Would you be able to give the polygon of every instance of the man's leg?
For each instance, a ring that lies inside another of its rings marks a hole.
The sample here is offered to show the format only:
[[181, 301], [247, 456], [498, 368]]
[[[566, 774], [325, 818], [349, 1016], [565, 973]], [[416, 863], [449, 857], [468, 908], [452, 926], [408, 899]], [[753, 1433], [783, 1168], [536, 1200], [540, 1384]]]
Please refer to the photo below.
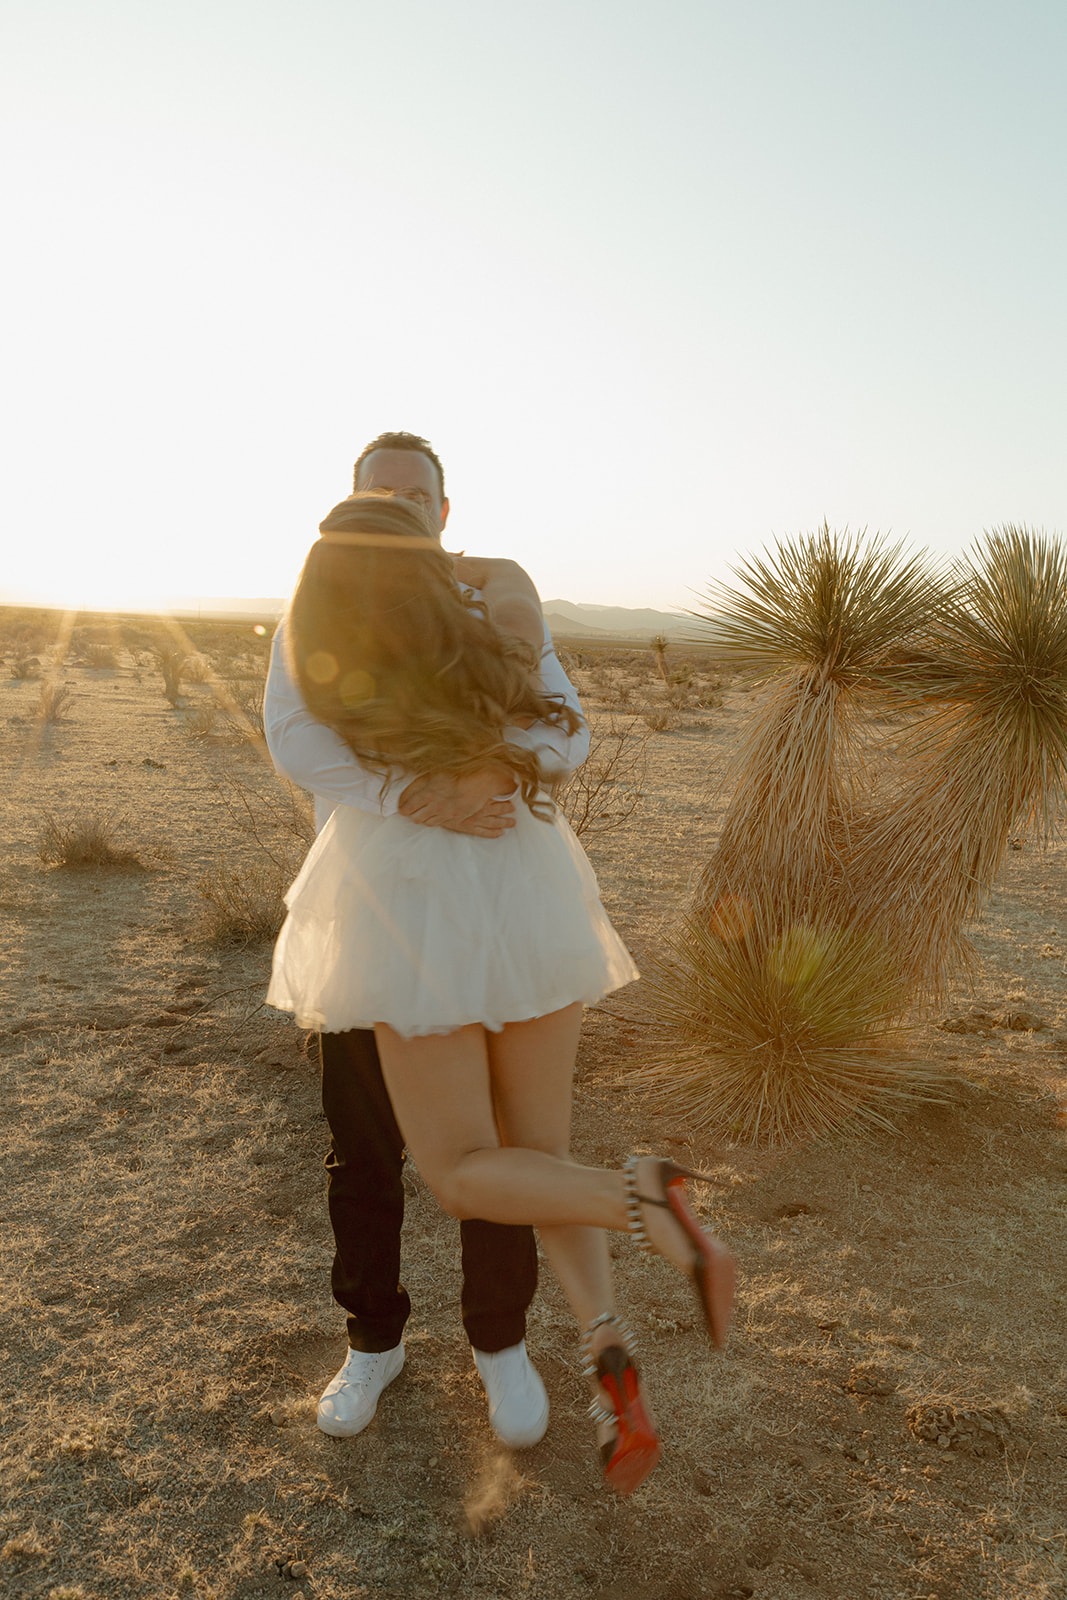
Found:
[[464, 1326], [473, 1349], [491, 1354], [518, 1344], [525, 1338], [525, 1313], [537, 1289], [538, 1263], [533, 1228], [473, 1220], [461, 1222], [463, 1283], [461, 1305]]
[[346, 1361], [319, 1398], [317, 1424], [326, 1434], [345, 1437], [360, 1433], [374, 1417], [381, 1393], [403, 1368], [404, 1352], [401, 1337], [411, 1303], [399, 1280], [403, 1192], [402, 1179], [403, 1145], [382, 1079], [374, 1037], [371, 1031], [320, 1035], [323, 1107], [331, 1130], [331, 1148], [327, 1157], [328, 1205], [336, 1246], [332, 1275], [333, 1296], [348, 1312], [349, 1349]]
[[349, 1345], [356, 1350], [379, 1353], [399, 1346], [411, 1303], [400, 1281], [400, 1240], [403, 1217], [403, 1143], [382, 1077], [374, 1035], [369, 1029], [320, 1035], [323, 1107], [331, 1133], [331, 1148], [326, 1159], [329, 1213], [336, 1247], [332, 1273], [333, 1298], [347, 1311]]

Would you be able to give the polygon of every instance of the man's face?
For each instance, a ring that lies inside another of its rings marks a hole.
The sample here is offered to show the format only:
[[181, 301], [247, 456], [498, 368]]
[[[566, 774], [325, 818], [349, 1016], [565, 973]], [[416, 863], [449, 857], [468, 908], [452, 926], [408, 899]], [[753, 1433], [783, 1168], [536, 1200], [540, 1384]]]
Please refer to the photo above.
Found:
[[372, 489], [390, 492], [419, 506], [425, 512], [434, 530], [442, 530], [446, 522], [449, 508], [447, 499], [443, 499], [437, 471], [433, 462], [419, 451], [383, 448], [372, 451], [360, 465], [356, 488], [360, 490]]

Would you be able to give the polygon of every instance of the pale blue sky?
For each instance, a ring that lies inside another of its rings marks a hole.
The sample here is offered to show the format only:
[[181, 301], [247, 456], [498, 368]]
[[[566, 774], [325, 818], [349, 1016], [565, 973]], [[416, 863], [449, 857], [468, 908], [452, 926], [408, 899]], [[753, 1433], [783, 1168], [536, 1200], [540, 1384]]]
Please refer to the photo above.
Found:
[[348, 490], [351, 459], [383, 427], [425, 433], [443, 454], [453, 503], [452, 546], [518, 557], [550, 598], [683, 607], [737, 556], [820, 523], [870, 527], [953, 553], [990, 525], [1012, 519], [1067, 533], [1067, 316], [1064, 309], [1067, 8], [1061, 3], [648, 0], [453, 0], [62, 2], [6, 0], [0, 55], [0, 113], [9, 159], [0, 197], [6, 219], [5, 456], [0, 508], [13, 547], [0, 587], [62, 600], [123, 604], [152, 592], [284, 594], [326, 508]]

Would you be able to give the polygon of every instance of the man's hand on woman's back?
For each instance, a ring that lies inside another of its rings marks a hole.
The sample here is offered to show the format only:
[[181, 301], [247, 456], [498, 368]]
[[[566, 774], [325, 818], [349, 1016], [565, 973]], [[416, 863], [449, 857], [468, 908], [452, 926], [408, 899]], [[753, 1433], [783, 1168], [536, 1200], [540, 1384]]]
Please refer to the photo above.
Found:
[[430, 773], [415, 779], [402, 793], [398, 806], [399, 813], [420, 825], [439, 827], [479, 837], [496, 838], [515, 825], [513, 801], [506, 796], [515, 788], [514, 775], [504, 766], [492, 763], [462, 776], [445, 773]]

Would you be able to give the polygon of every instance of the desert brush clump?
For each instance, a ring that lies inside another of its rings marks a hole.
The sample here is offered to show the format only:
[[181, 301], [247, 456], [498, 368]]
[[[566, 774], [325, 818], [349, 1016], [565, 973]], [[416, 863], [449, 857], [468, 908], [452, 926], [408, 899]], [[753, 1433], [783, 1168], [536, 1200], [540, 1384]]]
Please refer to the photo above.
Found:
[[813, 535], [779, 542], [772, 557], [748, 560], [735, 570], [743, 585], [710, 593], [707, 612], [692, 614], [713, 628], [717, 646], [725, 659], [757, 676], [763, 687], [724, 784], [732, 793], [717, 849], [699, 878], [697, 905], [713, 905], [722, 894], [757, 894], [767, 905], [782, 897], [799, 911], [810, 894], [822, 895], [828, 879], [843, 875], [857, 793], [864, 783], [858, 743], [870, 697], [900, 676], [900, 663], [928, 623], [942, 589], [924, 556], [906, 556], [901, 545], [832, 530], [825, 525]]
[[967, 954], [964, 925], [980, 912], [1012, 838], [1029, 832], [1044, 843], [1055, 828], [1067, 782], [1067, 559], [1062, 544], [1042, 534], [1010, 525], [987, 533], [955, 567], [952, 585], [927, 633], [922, 652], [908, 663], [898, 692], [915, 716], [902, 741], [893, 791], [865, 818], [857, 831], [842, 907], [856, 926], [878, 927], [893, 944], [918, 993], [936, 995], [951, 971]]
[[162, 675], [164, 696], [171, 705], [176, 707], [180, 698], [182, 677], [187, 661], [187, 652], [180, 647], [167, 643], [161, 643], [154, 646], [151, 652], [151, 659]]
[[52, 724], [65, 720], [67, 711], [73, 699], [73, 692], [71, 686], [50, 680], [43, 684], [35, 709], [36, 717], [46, 723]]
[[126, 828], [126, 819], [109, 813], [92, 813], [64, 822], [49, 816], [42, 823], [37, 840], [37, 855], [46, 865], [74, 869], [99, 868], [141, 869], [145, 864], [136, 850], [121, 840]]
[[922, 1075], [902, 1047], [901, 1019], [908, 997], [892, 955], [874, 937], [835, 925], [829, 916], [737, 899], [721, 906], [714, 917], [687, 915], [667, 937], [644, 974], [655, 1021], [650, 1049], [638, 1075], [695, 1132], [721, 1131], [743, 1142], [780, 1144], [798, 1136], [823, 1134], [857, 1116], [888, 1126], [883, 1110], [887, 1096], [897, 1104], [930, 1097], [934, 1079]]
[[220, 862], [215, 869], [198, 880], [196, 888], [202, 902], [197, 933], [204, 942], [219, 946], [236, 945], [240, 946], [272, 940], [278, 934], [285, 916], [284, 895], [292, 879], [292, 873], [281, 868], [269, 858], [236, 865]]

